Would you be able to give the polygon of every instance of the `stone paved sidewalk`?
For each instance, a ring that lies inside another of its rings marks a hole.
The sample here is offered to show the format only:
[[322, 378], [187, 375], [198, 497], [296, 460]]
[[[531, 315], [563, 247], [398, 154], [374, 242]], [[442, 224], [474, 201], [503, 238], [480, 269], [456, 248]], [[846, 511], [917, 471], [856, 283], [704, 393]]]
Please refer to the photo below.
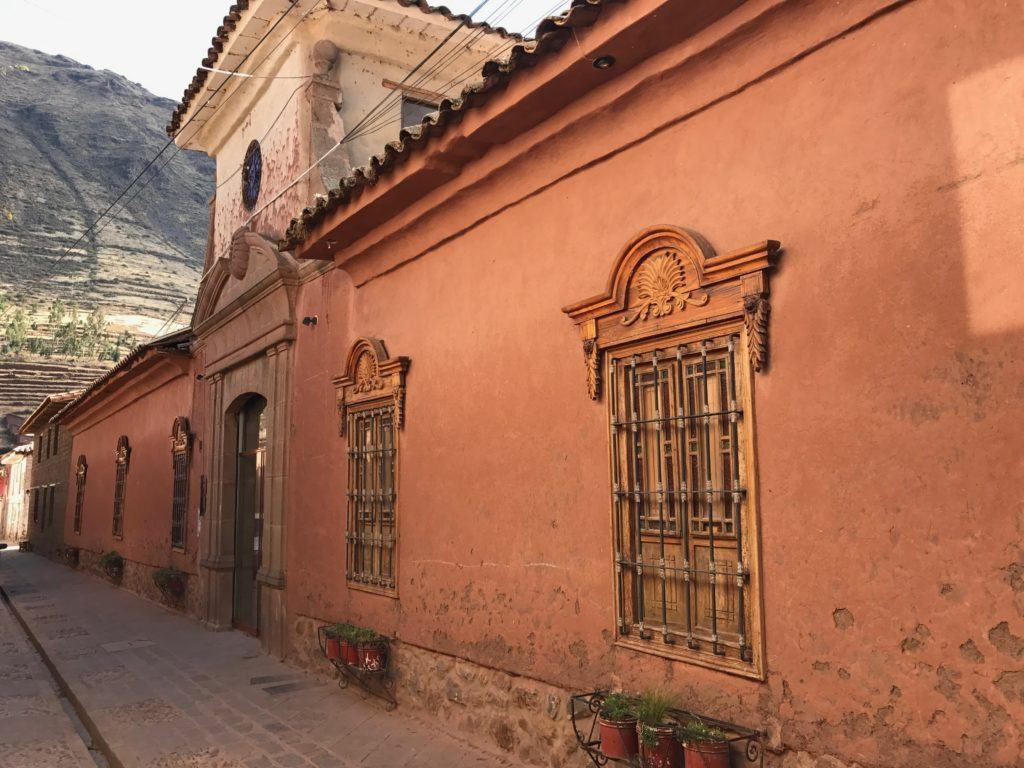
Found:
[[6, 552], [0, 560], [0, 584], [115, 756], [125, 768], [243, 768], [364, 766], [379, 768], [449, 768], [505, 766], [508, 762], [447, 735], [401, 711], [386, 712], [380, 702], [303, 672], [262, 654], [256, 640], [238, 632], [209, 632], [195, 622], [95, 578], [31, 554]]
[[[63, 705], [57, 689], [48, 671], [7, 606], [0, 602], [0, 765], [10, 768], [97, 768]], [[44, 614], [50, 611], [40, 604], [36, 612]]]

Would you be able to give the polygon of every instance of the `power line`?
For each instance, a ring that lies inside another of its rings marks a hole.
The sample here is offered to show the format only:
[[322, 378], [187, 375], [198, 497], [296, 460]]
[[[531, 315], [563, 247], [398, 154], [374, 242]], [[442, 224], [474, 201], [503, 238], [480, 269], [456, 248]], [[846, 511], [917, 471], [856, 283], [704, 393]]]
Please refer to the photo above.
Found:
[[[225, 78], [195, 112], [147, 163], [125, 188], [81, 235], [77, 238], [75, 242], [64, 251], [55, 263], [60, 263], [86, 236], [138, 182], [142, 177], [174, 142], [189, 124], [193, 122], [225, 85], [230, 82], [230, 78]], [[234, 71], [238, 71], [249, 58], [270, 35], [275, 31], [277, 27], [301, 0], [292, 0], [289, 6], [238, 64]], [[317, 6], [323, 0], [317, 0]]]

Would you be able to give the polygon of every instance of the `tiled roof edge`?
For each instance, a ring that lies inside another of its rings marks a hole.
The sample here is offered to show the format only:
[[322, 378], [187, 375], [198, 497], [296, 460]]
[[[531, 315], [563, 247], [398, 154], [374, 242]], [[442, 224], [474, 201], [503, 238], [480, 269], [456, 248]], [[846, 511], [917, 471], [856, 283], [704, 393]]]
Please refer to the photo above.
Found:
[[191, 336], [191, 328], [186, 328], [139, 345], [109, 370], [100, 376], [82, 390], [80, 394], [53, 416], [50, 421], [56, 421], [64, 417], [101, 388], [117, 374], [128, 369], [147, 352], [152, 350], [187, 351]]
[[[455, 14], [445, 6], [431, 6], [424, 0], [392, 0], [403, 7], [414, 7], [426, 14], [441, 14], [446, 20], [464, 22], [467, 27], [473, 29], [483, 29], [486, 33], [495, 34], [507, 39], [523, 40], [522, 35], [510, 32], [502, 27], [494, 27], [487, 23], [474, 21], [466, 14]], [[235, 29], [241, 16], [250, 6], [250, 0], [240, 0], [230, 6], [228, 13], [212, 39], [207, 57], [202, 60], [202, 67], [215, 67], [231, 34]], [[196, 73], [178, 105], [175, 109], [166, 130], [168, 136], [174, 137], [178, 130], [196, 95], [200, 93], [211, 72], [198, 68]]]
[[466, 112], [485, 103], [491, 93], [505, 87], [516, 72], [533, 67], [542, 57], [559, 52], [575, 28], [589, 27], [595, 22], [604, 7], [620, 0], [572, 0], [570, 7], [558, 16], [546, 18], [538, 27], [535, 38], [515, 45], [505, 60], [487, 60], [482, 69], [483, 82], [475, 86], [467, 86], [457, 99], [444, 98], [437, 111], [424, 117], [420, 125], [403, 128], [399, 133], [399, 138], [386, 144], [382, 153], [371, 158], [369, 164], [356, 169], [325, 196], [320, 197], [293, 219], [279, 245], [280, 251], [291, 250], [305, 242], [308, 233], [329, 214], [353, 202], [367, 186], [371, 186], [415, 151], [420, 150], [432, 139], [444, 134], [449, 125], [458, 123]]

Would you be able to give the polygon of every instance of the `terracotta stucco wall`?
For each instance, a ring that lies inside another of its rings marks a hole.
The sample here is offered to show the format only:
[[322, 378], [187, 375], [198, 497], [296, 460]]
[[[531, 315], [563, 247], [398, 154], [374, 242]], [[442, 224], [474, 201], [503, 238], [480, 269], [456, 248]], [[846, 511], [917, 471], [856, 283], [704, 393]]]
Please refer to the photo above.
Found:
[[[92, 562], [94, 556], [115, 548], [126, 560], [126, 580], [134, 566], [138, 566], [140, 583], [132, 585], [139, 589], [153, 587], [146, 579], [152, 569], [172, 566], [188, 573], [195, 573], [199, 488], [202, 465], [197, 443], [193, 445], [189, 477], [190, 483], [187, 513], [186, 551], [172, 550], [170, 539], [173, 475], [170, 437], [175, 417], [191, 415], [193, 376], [179, 376], [141, 395], [136, 393], [116, 412], [74, 433], [67, 505], [65, 511], [65, 539], [70, 546], [77, 546], [91, 554], [82, 561]], [[112, 534], [113, 499], [115, 476], [115, 449], [121, 435], [127, 435], [131, 451], [125, 496], [123, 537], [117, 540]], [[75, 466], [80, 455], [85, 455], [88, 469], [80, 535], [74, 532], [73, 523], [75, 500]]]
[[[368, 257], [413, 260], [354, 289], [339, 272], [301, 291], [297, 315], [320, 314], [320, 326], [302, 331], [296, 345], [288, 545], [289, 610], [295, 615], [367, 623], [408, 643], [570, 688], [667, 686], [698, 709], [769, 730], [776, 745], [873, 765], [959, 765], [961, 750], [977, 765], [1012, 765], [1020, 757], [1024, 703], [1020, 437], [1023, 312], [1010, 287], [1021, 277], [1021, 84], [1024, 80], [1023, 18], [1014, 5], [917, 0], [868, 16], [883, 3], [789, 3], [765, 14], [710, 54], [684, 63], [685, 47], [666, 53], [679, 61], [611, 109], [568, 126], [466, 195], [450, 200]], [[606, 410], [587, 399], [579, 337], [559, 308], [602, 290], [617, 251], [638, 231], [657, 222], [693, 227], [723, 251], [776, 237], [786, 250], [772, 282], [771, 365], [755, 380], [768, 680], [759, 683], [614, 647]], [[337, 436], [331, 384], [352, 341], [362, 334], [382, 338], [392, 355], [409, 355], [407, 426], [400, 439], [399, 600], [348, 591], [343, 572], [345, 442]], [[630, 132], [656, 117], [662, 126], [636, 142]]]

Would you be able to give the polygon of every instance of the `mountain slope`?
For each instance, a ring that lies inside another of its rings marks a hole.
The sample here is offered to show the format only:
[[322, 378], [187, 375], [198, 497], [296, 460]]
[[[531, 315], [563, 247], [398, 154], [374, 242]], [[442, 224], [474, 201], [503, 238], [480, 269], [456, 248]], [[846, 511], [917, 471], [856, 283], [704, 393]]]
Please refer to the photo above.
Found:
[[[134, 343], [187, 322], [203, 261], [208, 217], [207, 203], [213, 192], [213, 161], [194, 152], [179, 152], [125, 209], [89, 235], [71, 252], [61, 255], [167, 141], [163, 129], [175, 105], [114, 73], [96, 70], [68, 59], [0, 42], [0, 297], [0, 447], [9, 440], [2, 425], [25, 413], [23, 385], [14, 399], [11, 381], [31, 375], [33, 362], [69, 374], [38, 377], [40, 399], [54, 387], [72, 389], [127, 352]], [[172, 146], [156, 164], [160, 166], [175, 153]]]

